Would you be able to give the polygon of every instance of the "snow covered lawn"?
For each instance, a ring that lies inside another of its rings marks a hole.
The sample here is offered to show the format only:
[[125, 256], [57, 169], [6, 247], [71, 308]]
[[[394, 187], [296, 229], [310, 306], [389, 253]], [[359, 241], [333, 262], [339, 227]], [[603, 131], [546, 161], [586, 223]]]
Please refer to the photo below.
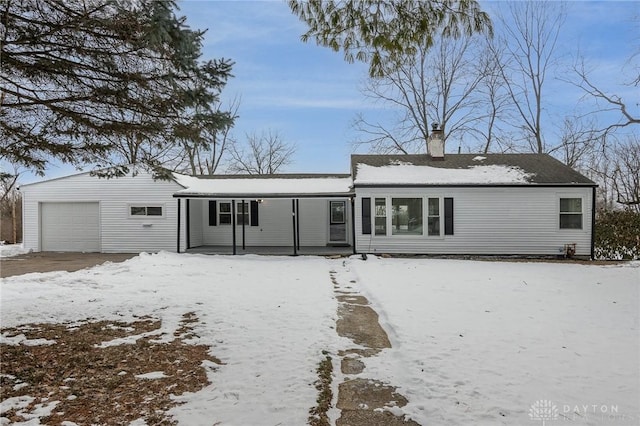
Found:
[[4, 244], [0, 241], [0, 258], [5, 257], [11, 257], [16, 256], [22, 254], [28, 253], [30, 251], [23, 248], [23, 244]]
[[[361, 376], [386, 380], [410, 400], [402, 410], [423, 425], [484, 424], [541, 424], [542, 417], [530, 418], [530, 407], [539, 400], [552, 401], [558, 414], [546, 424], [599, 424], [628, 425], [640, 423], [640, 291], [640, 262], [616, 266], [589, 266], [569, 264], [488, 262], [412, 259], [329, 259], [309, 257], [208, 256], [160, 253], [71, 273], [57, 272], [4, 278], [1, 289], [2, 328], [40, 322], [61, 323], [88, 319], [130, 321], [147, 314], [162, 321], [159, 340], [168, 339], [178, 329], [185, 313], [193, 312], [200, 322], [194, 324], [195, 343], [211, 346], [211, 354], [226, 363], [207, 373], [211, 384], [199, 392], [178, 397], [184, 403], [169, 412], [182, 424], [267, 425], [303, 425], [318, 395], [313, 385], [323, 349], [335, 354], [348, 344], [334, 332], [337, 305], [329, 275], [334, 269], [339, 280], [362, 292], [373, 304], [394, 347], [365, 360], [366, 367]], [[3, 344], [39, 344], [11, 339], [3, 338]], [[336, 382], [341, 378], [336, 364]], [[153, 370], [154, 378], [164, 372]]]

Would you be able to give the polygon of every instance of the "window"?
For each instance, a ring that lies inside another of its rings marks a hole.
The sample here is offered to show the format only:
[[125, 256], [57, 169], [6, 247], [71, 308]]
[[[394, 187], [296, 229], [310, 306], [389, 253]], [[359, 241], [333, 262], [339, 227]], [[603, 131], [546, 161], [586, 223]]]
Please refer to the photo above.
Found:
[[392, 198], [392, 235], [422, 235], [423, 233], [422, 198]]
[[[245, 225], [249, 225], [250, 222], [249, 217], [249, 203], [247, 202], [241, 203], [243, 202], [237, 202], [236, 205], [236, 224], [241, 225], [243, 224], [243, 219]], [[244, 211], [244, 216], [243, 214]]]
[[428, 198], [428, 236], [440, 236], [440, 205], [439, 198]]
[[[244, 203], [237, 201], [235, 203], [236, 225], [242, 225], [244, 220], [244, 225], [258, 226], [258, 205], [257, 201], [245, 201]], [[221, 201], [217, 203], [218, 207], [218, 223], [221, 225], [232, 225], [232, 205], [231, 201]], [[210, 213], [212, 208], [215, 208], [216, 203], [212, 202], [210, 205]], [[210, 226], [216, 226], [215, 222], [210, 220]]]
[[375, 235], [387, 235], [386, 218], [387, 214], [386, 213], [386, 198], [376, 198], [375, 201]]
[[231, 202], [219, 202], [219, 211], [218, 213], [219, 221], [218, 221], [220, 225], [230, 225], [232, 221], [231, 208]]
[[582, 229], [582, 198], [560, 198], [560, 212], [559, 219], [560, 229]]
[[142, 217], [153, 216], [159, 217], [163, 216], [163, 206], [150, 206], [134, 205], [130, 205], [130, 216]]

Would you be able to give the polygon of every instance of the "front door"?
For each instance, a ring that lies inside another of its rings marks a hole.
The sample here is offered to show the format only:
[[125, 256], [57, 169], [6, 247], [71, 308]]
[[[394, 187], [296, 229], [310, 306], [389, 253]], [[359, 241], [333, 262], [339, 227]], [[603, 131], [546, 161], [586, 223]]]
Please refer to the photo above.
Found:
[[329, 216], [329, 242], [333, 244], [340, 243], [347, 243], [346, 210], [346, 201], [330, 201]]

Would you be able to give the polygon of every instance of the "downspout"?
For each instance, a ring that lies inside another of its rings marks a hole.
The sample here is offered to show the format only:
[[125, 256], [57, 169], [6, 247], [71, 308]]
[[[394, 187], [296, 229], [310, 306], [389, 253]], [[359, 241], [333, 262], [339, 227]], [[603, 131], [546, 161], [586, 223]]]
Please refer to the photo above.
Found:
[[235, 200], [231, 200], [232, 220], [232, 254], [236, 256], [236, 229], [235, 231], [236, 225], [236, 217], [235, 204]]
[[180, 253], [180, 240], [181, 220], [181, 200], [179, 197], [177, 200], [177, 253]]
[[596, 185], [592, 189], [592, 202], [591, 225], [591, 252], [590, 254], [591, 260], [595, 260], [595, 234], [596, 222], [595, 218], [596, 214]]

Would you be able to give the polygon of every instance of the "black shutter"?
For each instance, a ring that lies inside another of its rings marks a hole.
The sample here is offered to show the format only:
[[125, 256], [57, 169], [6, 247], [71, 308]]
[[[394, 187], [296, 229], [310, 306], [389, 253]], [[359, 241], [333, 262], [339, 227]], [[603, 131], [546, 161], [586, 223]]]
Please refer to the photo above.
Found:
[[209, 203], [209, 226], [216, 226], [217, 224], [217, 212], [216, 201], [214, 200], [210, 200]]
[[250, 226], [259, 226], [258, 206], [259, 204], [256, 200], [252, 200], [250, 203]]
[[444, 235], [454, 235], [454, 215], [453, 198], [444, 198]]
[[371, 235], [371, 198], [362, 198], [362, 233], [363, 235], [367, 234]]

